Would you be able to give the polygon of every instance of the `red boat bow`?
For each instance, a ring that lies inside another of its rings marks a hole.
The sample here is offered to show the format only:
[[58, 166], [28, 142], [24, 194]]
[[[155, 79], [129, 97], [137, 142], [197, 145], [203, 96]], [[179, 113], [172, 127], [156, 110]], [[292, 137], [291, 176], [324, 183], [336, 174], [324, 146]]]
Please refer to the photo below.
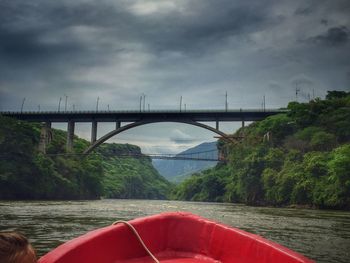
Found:
[[[271, 241], [250, 233], [205, 219], [189, 213], [176, 212], [172, 213], [165, 213], [137, 219], [130, 221], [141, 237], [147, 247], [161, 263], [215, 263], [278, 263], [303, 263], [314, 262], [299, 254]], [[130, 229], [122, 223], [93, 231], [70, 241], [58, 247], [41, 258], [38, 263], [123, 263], [151, 263], [155, 262], [147, 253]]]

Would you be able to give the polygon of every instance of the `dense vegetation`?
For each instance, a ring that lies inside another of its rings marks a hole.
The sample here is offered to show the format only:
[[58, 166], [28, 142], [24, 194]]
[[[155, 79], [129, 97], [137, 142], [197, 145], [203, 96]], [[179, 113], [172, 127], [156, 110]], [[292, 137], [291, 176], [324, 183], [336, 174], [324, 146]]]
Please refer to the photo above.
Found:
[[104, 144], [97, 149], [97, 152], [103, 156], [102, 165], [105, 172], [102, 183], [104, 187], [104, 196], [111, 198], [120, 198], [163, 199], [167, 197], [171, 186], [169, 182], [156, 171], [152, 164], [151, 159], [147, 156], [143, 156], [140, 158], [125, 157], [121, 158], [114, 155], [117, 153], [121, 153], [126, 155], [136, 153], [137, 155], [142, 154], [139, 147], [127, 144]]
[[[16, 120], [0, 116], [0, 199], [93, 199], [102, 197], [113, 198], [166, 198], [170, 185], [165, 179], [158, 174], [151, 164], [151, 160], [145, 157], [140, 159], [129, 157], [116, 157], [117, 153], [127, 153], [134, 152], [141, 153], [138, 146], [113, 144], [105, 144], [100, 147], [95, 154], [87, 156], [75, 156], [53, 155], [49, 154], [65, 153], [66, 132], [53, 129], [53, 138], [47, 149], [47, 156], [38, 151], [41, 125]], [[81, 153], [90, 143], [75, 136], [74, 143], [74, 153]]]
[[[221, 148], [228, 151], [228, 164], [219, 164], [215, 168], [194, 175], [178, 186], [173, 193], [174, 198], [183, 200], [242, 202], [255, 205], [274, 205], [278, 206], [291, 205], [303, 205], [311, 207], [346, 209], [350, 209], [350, 92], [330, 91], [325, 100], [318, 99], [305, 103], [291, 102], [288, 106], [289, 114], [279, 114], [258, 122], [238, 131], [237, 134], [244, 134], [245, 138], [241, 143], [231, 144], [219, 142]], [[266, 138], [269, 133], [270, 139]]]

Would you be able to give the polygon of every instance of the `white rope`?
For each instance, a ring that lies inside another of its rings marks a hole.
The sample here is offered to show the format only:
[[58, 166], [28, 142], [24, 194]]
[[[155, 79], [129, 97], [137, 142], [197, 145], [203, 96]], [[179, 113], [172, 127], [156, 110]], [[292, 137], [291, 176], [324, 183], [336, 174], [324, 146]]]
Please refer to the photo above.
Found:
[[156, 263], [160, 263], [160, 262], [151, 252], [146, 246], [140, 236], [137, 231], [129, 222], [121, 220], [119, 220], [115, 222], [111, 225], [115, 225], [121, 223], [122, 223], [128, 226], [132, 231], [135, 235], [145, 250], [148, 254]]

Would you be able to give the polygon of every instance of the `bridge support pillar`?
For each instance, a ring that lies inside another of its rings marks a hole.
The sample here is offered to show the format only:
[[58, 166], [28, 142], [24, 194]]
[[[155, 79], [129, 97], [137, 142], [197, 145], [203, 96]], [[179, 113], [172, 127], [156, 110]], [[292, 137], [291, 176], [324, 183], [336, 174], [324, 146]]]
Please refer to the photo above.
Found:
[[74, 121], [69, 121], [68, 123], [67, 140], [66, 148], [67, 152], [71, 152], [73, 149], [73, 145], [74, 133], [75, 125]]
[[219, 121], [216, 121], [216, 130], [219, 130]]
[[116, 123], [116, 130], [120, 128], [121, 127], [121, 123], [122, 122], [118, 121]]
[[41, 129], [39, 145], [39, 151], [44, 154], [46, 154], [46, 149], [47, 145], [51, 142], [52, 138], [51, 126], [51, 122], [45, 122], [47, 123], [43, 123]]
[[91, 134], [91, 144], [93, 144], [97, 139], [97, 121], [93, 121], [92, 123]]

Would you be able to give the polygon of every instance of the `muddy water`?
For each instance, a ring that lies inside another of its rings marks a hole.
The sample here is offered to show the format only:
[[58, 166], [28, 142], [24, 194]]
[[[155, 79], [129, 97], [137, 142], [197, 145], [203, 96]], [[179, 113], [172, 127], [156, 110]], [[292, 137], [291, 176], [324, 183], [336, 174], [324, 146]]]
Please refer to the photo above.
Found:
[[350, 262], [350, 212], [298, 209], [250, 207], [244, 205], [215, 203], [143, 200], [100, 200], [96, 201], [66, 201], [10, 202], [0, 201], [0, 230], [13, 230], [20, 231], [28, 236], [41, 256], [61, 243], [94, 229], [108, 225], [117, 220], [126, 220], [167, 211], [187, 211], [257, 234], [274, 241], [303, 254], [319, 262], [344, 262]]

